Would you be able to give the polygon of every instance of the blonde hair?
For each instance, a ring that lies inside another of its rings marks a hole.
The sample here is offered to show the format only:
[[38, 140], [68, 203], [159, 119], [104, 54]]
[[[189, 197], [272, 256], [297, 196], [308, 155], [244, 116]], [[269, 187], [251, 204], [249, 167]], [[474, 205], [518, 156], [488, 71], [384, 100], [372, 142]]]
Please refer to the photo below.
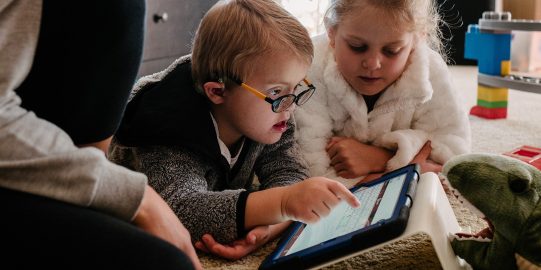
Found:
[[406, 26], [408, 31], [410, 31], [423, 34], [426, 38], [428, 46], [441, 55], [447, 61], [446, 52], [442, 41], [443, 37], [440, 29], [440, 25], [445, 25], [438, 12], [438, 7], [434, 0], [332, 0], [325, 14], [324, 23], [327, 30], [338, 26], [344, 18], [359, 8], [369, 5], [389, 13], [394, 18], [396, 23], [402, 26]]
[[222, 0], [213, 6], [204, 16], [195, 35], [192, 50], [192, 75], [195, 81], [197, 88], [201, 88], [205, 82], [219, 79], [228, 76], [235, 76], [239, 79], [246, 79], [252, 74], [256, 66], [263, 63], [258, 63], [260, 59], [273, 53], [282, 52], [289, 52], [308, 64], [313, 60], [313, 47], [307, 30], [289, 13], [273, 0]]

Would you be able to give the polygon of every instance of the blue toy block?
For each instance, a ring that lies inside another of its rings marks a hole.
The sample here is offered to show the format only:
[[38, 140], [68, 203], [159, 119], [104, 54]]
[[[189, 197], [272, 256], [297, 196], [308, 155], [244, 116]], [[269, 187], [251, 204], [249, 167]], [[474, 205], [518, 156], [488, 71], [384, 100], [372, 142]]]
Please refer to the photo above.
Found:
[[473, 59], [478, 61], [479, 72], [484, 74], [491, 75], [500, 76], [502, 72], [502, 61], [510, 61], [511, 47], [511, 33], [492, 33], [480, 32], [478, 25], [469, 25], [465, 40], [465, 58], [469, 59]]

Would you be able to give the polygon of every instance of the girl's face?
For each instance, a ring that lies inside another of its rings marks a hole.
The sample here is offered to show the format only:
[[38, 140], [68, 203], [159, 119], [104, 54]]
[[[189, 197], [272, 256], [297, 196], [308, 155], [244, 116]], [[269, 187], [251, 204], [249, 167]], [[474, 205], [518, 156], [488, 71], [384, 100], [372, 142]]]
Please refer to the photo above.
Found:
[[368, 5], [348, 14], [336, 27], [329, 29], [330, 46], [334, 49], [335, 60], [339, 70], [347, 82], [359, 93], [365, 95], [374, 95], [383, 91], [398, 79], [406, 68], [409, 56], [413, 49], [415, 38], [412, 32], [405, 31], [406, 27], [398, 27], [391, 15], [384, 11]]
[[[271, 105], [251, 92], [240, 86], [236, 85], [234, 87], [226, 89], [223, 96], [224, 102], [214, 107], [214, 116], [217, 121], [221, 138], [226, 145], [230, 146], [243, 136], [264, 144], [276, 143], [287, 129], [287, 122], [290, 118], [295, 108], [295, 103], [285, 111], [278, 113], [273, 112]], [[257, 65], [251, 78], [241, 78], [246, 84], [256, 89], [273, 100], [287, 94], [298, 94], [303, 89], [297, 86], [305, 76], [309, 66], [290, 53], [281, 52], [262, 58], [253, 65]]]

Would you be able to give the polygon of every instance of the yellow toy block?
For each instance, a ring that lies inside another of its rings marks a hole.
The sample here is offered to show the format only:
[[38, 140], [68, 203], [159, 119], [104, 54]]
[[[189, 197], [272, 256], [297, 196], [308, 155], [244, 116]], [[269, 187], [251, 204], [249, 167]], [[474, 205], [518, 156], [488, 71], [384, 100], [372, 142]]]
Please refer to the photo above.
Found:
[[501, 61], [501, 74], [502, 76], [506, 76], [510, 74], [511, 72], [511, 61], [507, 60], [508, 61]]
[[504, 101], [508, 101], [508, 88], [496, 88], [479, 85], [478, 86], [478, 99], [490, 102]]

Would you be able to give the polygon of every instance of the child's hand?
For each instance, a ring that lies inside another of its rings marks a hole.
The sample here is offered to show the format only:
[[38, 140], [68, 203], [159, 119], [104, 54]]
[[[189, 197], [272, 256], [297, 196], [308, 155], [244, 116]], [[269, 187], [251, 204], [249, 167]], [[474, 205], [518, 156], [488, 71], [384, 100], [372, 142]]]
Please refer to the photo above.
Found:
[[[413, 158], [410, 164], [415, 163], [419, 164], [421, 168], [421, 173], [428, 172], [432, 172], [439, 173], [442, 169], [442, 165], [434, 162], [434, 161], [428, 159], [432, 149], [431, 145], [429, 140], [421, 149], [417, 155]], [[372, 181], [382, 176], [385, 173], [371, 173], [357, 183], [355, 184], [367, 183]]]
[[315, 223], [321, 218], [326, 216], [330, 213], [331, 209], [337, 205], [341, 200], [345, 200], [353, 207], [357, 207], [361, 204], [358, 200], [345, 186], [338, 182], [324, 177], [313, 177], [300, 182], [286, 188], [281, 200], [281, 206], [282, 216], [286, 218], [301, 221], [307, 223]]
[[326, 145], [326, 150], [331, 160], [331, 164], [336, 172], [338, 176], [351, 179], [376, 172], [381, 172], [385, 169], [387, 161], [392, 158], [393, 153], [383, 148], [361, 143], [355, 139], [346, 137], [332, 137], [327, 146]]
[[437, 173], [441, 172], [442, 168], [442, 165], [435, 162], [427, 158], [429, 157], [432, 150], [430, 141], [427, 141], [416, 156], [412, 159], [411, 163], [416, 163], [420, 165], [421, 169], [421, 173], [429, 172], [433, 172]]
[[289, 226], [290, 222], [283, 222], [285, 223], [267, 226], [258, 226], [254, 228], [247, 234], [245, 238], [236, 240], [229, 244], [223, 244], [216, 242], [211, 234], [205, 234], [202, 238], [202, 240], [195, 243], [196, 248], [204, 252], [209, 253], [231, 260], [237, 260], [249, 254], [266, 243], [274, 239]]

